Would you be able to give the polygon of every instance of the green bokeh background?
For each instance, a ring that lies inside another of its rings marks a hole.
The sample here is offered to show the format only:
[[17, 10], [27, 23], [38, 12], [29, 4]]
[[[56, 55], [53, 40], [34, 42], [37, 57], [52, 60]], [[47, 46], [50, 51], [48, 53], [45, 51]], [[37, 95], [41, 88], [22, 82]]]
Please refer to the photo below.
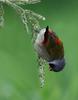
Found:
[[27, 5], [23, 7], [29, 9], [41, 14], [46, 17], [46, 21], [40, 21], [41, 27], [46, 27], [47, 25], [51, 26], [49, 27], [54, 30], [62, 40], [64, 44], [65, 50], [66, 65], [65, 69], [61, 72], [59, 73], [49, 72], [48, 67], [47, 65], [46, 68], [46, 82], [44, 87], [42, 88], [40, 88], [38, 73], [38, 65], [36, 59], [37, 61], [37, 56], [34, 51], [31, 40], [31, 33], [27, 34], [25, 29], [22, 23], [21, 22], [20, 18], [12, 8], [6, 5], [4, 5], [5, 13], [5, 24], [3, 28], [1, 29], [0, 30], [0, 100], [70, 100], [77, 100], [78, 98], [78, 54], [77, 56], [78, 48], [78, 2], [75, 0], [42, 0], [42, 2], [37, 4], [31, 5]]

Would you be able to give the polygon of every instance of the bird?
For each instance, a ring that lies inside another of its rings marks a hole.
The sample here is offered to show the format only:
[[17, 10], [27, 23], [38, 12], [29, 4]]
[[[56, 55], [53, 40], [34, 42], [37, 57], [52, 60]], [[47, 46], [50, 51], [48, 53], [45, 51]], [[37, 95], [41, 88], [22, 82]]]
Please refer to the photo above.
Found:
[[34, 47], [38, 55], [38, 57], [40, 57], [45, 60], [46, 60], [49, 66], [49, 69], [50, 71], [59, 72], [63, 70], [65, 65], [64, 50], [63, 42], [61, 40], [56, 34], [53, 30], [49, 29], [49, 26], [47, 26], [47, 27], [40, 30], [38, 34], [34, 43]]

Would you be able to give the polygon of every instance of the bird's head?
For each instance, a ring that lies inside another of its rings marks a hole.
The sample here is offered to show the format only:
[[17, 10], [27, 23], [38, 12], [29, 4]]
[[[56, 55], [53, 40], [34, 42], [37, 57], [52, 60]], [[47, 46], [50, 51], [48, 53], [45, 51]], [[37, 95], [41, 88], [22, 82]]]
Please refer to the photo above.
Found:
[[65, 59], [63, 58], [61, 59], [60, 59], [48, 62], [49, 63], [49, 67], [50, 71], [59, 72], [63, 70], [65, 65]]

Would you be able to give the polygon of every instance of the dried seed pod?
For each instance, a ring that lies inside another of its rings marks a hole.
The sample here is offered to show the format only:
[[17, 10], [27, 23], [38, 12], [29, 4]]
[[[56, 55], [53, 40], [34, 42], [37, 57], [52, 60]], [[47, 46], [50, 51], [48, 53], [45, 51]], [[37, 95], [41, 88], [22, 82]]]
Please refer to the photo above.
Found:
[[10, 1], [17, 4], [34, 4], [40, 2], [40, 0], [8, 0]]

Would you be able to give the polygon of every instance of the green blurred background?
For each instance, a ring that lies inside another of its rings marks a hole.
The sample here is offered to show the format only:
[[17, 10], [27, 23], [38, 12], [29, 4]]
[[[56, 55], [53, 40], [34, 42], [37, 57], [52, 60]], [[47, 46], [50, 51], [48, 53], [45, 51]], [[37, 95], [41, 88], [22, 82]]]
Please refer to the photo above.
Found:
[[41, 27], [46, 27], [48, 24], [52, 30], [53, 29], [62, 40], [64, 44], [65, 50], [66, 66], [64, 70], [62, 72], [58, 73], [51, 72], [48, 70], [48, 66], [46, 66], [46, 82], [44, 87], [42, 88], [40, 88], [38, 73], [38, 69], [37, 56], [34, 51], [33, 46], [31, 40], [31, 34], [28, 35], [22, 23], [21, 22], [20, 18], [12, 8], [6, 5], [4, 5], [5, 13], [5, 24], [3, 28], [1, 29], [0, 30], [0, 100], [70, 100], [77, 100], [78, 98], [78, 54], [77, 56], [78, 48], [78, 43], [77, 45], [78, 39], [78, 1], [74, 0], [42, 0], [42, 2], [37, 4], [31, 5], [27, 5], [23, 7], [29, 9], [41, 14], [46, 17], [46, 21], [40, 21]]

